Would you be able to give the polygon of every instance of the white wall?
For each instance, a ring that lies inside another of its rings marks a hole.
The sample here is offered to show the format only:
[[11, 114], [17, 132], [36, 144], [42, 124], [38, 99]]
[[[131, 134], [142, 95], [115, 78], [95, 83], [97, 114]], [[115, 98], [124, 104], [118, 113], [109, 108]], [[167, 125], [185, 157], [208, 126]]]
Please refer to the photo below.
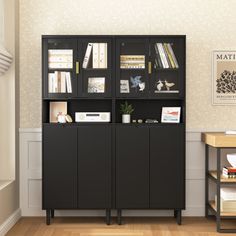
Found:
[[236, 49], [236, 38], [234, 30], [236, 23], [236, 13], [235, 15], [236, 4], [236, 0], [207, 0], [203, 2], [202, 0], [180, 0], [176, 1], [170, 0], [121, 0], [117, 1], [105, 0], [39, 0], [20, 0], [20, 48], [21, 52], [20, 59], [20, 94], [21, 104], [20, 127], [24, 128], [41, 127], [41, 34], [48, 34], [151, 34], [187, 34], [187, 130], [222, 129], [226, 129], [235, 128], [236, 112], [236, 106], [211, 106], [211, 56], [212, 50], [221, 49], [231, 50]]

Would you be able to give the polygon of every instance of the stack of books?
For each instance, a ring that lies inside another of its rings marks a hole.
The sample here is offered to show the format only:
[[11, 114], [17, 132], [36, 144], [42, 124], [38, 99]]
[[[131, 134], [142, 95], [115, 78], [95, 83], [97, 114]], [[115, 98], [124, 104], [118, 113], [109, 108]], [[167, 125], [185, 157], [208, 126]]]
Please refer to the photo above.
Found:
[[155, 46], [156, 57], [155, 60], [155, 66], [157, 69], [174, 68], [179, 68], [179, 66], [175, 55], [172, 47], [170, 43], [156, 43]]
[[223, 169], [222, 173], [223, 177], [228, 178], [236, 178], [236, 168], [232, 167], [223, 167]]
[[[229, 187], [227, 188], [221, 188], [221, 200], [220, 204], [221, 208], [221, 212], [230, 212], [228, 213], [236, 212], [236, 188]], [[216, 202], [217, 203], [217, 198], [215, 195], [215, 200]], [[216, 203], [216, 206], [218, 205]]]
[[52, 49], [48, 50], [48, 65], [49, 69], [72, 69], [73, 67], [73, 50], [69, 49]]
[[86, 69], [86, 68], [90, 67], [91, 64], [91, 68], [98, 69], [102, 69], [107, 68], [107, 43], [88, 43], [84, 58], [82, 66], [82, 68]]
[[145, 55], [120, 55], [120, 68], [123, 69], [144, 69], [145, 67]]
[[48, 76], [48, 92], [51, 93], [72, 93], [71, 76], [70, 72], [58, 71], [53, 72], [55, 73], [49, 73]]

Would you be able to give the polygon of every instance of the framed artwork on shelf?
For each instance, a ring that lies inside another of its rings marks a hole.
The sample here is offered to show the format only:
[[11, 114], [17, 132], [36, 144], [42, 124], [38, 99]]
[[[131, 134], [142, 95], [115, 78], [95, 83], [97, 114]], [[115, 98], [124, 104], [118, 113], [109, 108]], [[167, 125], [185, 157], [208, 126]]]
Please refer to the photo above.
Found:
[[164, 123], [179, 123], [180, 121], [180, 117], [181, 107], [163, 107], [162, 109], [161, 122]]
[[212, 76], [212, 104], [215, 105], [236, 105], [236, 51], [213, 51], [213, 55]]
[[88, 80], [88, 93], [104, 93], [105, 91], [105, 77], [89, 77]]

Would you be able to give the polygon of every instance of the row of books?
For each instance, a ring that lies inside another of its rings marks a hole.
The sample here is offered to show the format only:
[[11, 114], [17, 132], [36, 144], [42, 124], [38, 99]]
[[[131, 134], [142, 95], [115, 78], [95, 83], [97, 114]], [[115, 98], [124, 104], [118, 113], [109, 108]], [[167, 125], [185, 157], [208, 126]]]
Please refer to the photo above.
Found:
[[145, 55], [120, 55], [120, 68], [123, 69], [144, 69], [145, 67]]
[[55, 73], [49, 73], [48, 76], [48, 92], [51, 93], [72, 93], [71, 76], [70, 72], [58, 71], [53, 72]]
[[166, 68], [179, 68], [179, 66], [175, 55], [172, 47], [170, 43], [156, 43], [155, 46], [155, 50], [156, 54], [155, 63], [156, 68], [161, 68], [159, 69]]
[[90, 64], [91, 66], [91, 68], [107, 68], [107, 43], [88, 43], [87, 47], [83, 61], [82, 68], [88, 68]]
[[228, 178], [236, 178], [236, 168], [232, 167], [223, 167], [223, 169], [222, 173], [223, 177]]
[[72, 69], [73, 67], [73, 50], [69, 49], [52, 49], [48, 50], [48, 65], [49, 69]]

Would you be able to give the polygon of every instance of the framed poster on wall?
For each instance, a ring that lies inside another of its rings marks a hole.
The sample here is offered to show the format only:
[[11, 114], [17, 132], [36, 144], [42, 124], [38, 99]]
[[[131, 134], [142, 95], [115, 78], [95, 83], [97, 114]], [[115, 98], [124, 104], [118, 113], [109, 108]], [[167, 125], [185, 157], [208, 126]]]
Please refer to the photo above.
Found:
[[212, 86], [212, 104], [215, 105], [236, 105], [236, 51], [213, 51], [213, 66], [212, 81], [213, 79]]

